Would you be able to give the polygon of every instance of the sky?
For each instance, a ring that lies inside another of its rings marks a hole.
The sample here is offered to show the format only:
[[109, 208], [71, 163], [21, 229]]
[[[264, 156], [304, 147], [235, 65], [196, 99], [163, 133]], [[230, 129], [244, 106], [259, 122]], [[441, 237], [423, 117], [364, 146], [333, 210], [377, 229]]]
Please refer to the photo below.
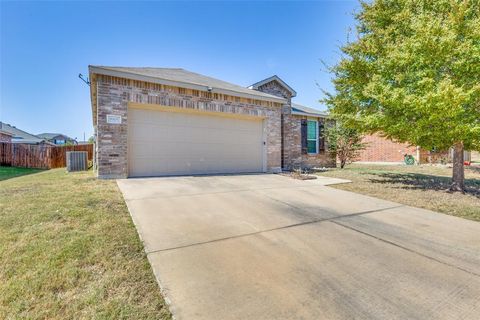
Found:
[[34, 134], [48, 132], [63, 133], [80, 140], [93, 134], [91, 105], [88, 86], [78, 78], [79, 72], [88, 76], [88, 65], [182, 68], [246, 87], [273, 75], [277, 75], [298, 92], [294, 102], [320, 109], [326, 109], [318, 102], [323, 96], [321, 89], [332, 91], [331, 78], [321, 61], [333, 65], [340, 57], [339, 47], [346, 42], [348, 32], [354, 27], [353, 14], [358, 7], [358, 1], [291, 1], [268, 2], [224, 1], [133, 2], [127, 1], [92, 2], [82, 1], [12, 2], [0, 1], [0, 120]]

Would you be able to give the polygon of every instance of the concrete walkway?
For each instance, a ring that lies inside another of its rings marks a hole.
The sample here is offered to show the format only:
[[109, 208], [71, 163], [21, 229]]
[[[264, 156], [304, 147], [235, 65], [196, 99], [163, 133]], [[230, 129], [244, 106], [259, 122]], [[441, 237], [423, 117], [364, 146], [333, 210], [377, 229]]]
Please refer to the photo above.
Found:
[[131, 179], [118, 181], [154, 271], [174, 315], [178, 319], [478, 319], [480, 311], [480, 223], [470, 221], [331, 188], [323, 184], [342, 182], [322, 179], [301, 181], [277, 175], [238, 175], [234, 176], [217, 176]]

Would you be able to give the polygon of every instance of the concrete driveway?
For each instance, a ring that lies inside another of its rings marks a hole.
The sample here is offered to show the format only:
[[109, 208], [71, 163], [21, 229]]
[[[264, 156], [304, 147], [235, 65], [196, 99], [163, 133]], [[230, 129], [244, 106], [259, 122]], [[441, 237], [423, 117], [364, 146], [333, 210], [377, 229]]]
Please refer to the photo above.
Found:
[[154, 271], [174, 315], [178, 319], [462, 319], [480, 319], [480, 223], [470, 221], [331, 188], [323, 185], [337, 181], [326, 179], [301, 181], [277, 175], [220, 176], [131, 179], [118, 181]]

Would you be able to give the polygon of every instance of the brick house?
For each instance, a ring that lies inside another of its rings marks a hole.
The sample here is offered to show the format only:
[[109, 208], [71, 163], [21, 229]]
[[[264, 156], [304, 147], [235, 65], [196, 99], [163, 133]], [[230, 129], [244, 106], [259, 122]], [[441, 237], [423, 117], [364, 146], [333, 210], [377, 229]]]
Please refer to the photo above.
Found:
[[134, 68], [89, 66], [91, 102], [95, 135], [95, 165], [98, 178], [122, 178], [129, 177], [250, 172], [277, 172], [298, 167], [313, 167], [334, 166], [336, 162], [327, 155], [322, 131], [328, 117], [317, 110], [293, 104], [292, 99], [297, 93], [276, 75], [259, 82], [247, 88], [181, 69], [159, 68]]
[[366, 149], [359, 151], [359, 156], [355, 161], [364, 162], [404, 162], [404, 154], [409, 154], [414, 156], [418, 160], [419, 156], [416, 146], [412, 146], [406, 143], [397, 142], [386, 138], [378, 134], [373, 134], [364, 136], [363, 142], [366, 143]]
[[[359, 157], [355, 160], [358, 162], [374, 162], [379, 163], [383, 162], [398, 163], [403, 163], [405, 154], [413, 155], [419, 164], [423, 164], [428, 163], [432, 164], [437, 163], [447, 163], [452, 162], [453, 158], [452, 149], [448, 150], [429, 150], [385, 138], [379, 134], [373, 134], [364, 136], [363, 142], [367, 144], [365, 149], [359, 152]], [[464, 151], [464, 157], [465, 161], [470, 161], [471, 157], [470, 151]]]

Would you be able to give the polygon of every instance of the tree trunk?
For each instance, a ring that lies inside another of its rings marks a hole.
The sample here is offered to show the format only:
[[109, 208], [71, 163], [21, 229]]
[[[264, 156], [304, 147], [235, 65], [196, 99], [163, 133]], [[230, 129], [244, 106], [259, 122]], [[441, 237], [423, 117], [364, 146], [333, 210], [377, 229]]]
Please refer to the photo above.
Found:
[[453, 167], [452, 184], [450, 187], [450, 191], [455, 191], [464, 192], [465, 187], [464, 182], [464, 151], [463, 142], [459, 142], [454, 145], [453, 162]]

